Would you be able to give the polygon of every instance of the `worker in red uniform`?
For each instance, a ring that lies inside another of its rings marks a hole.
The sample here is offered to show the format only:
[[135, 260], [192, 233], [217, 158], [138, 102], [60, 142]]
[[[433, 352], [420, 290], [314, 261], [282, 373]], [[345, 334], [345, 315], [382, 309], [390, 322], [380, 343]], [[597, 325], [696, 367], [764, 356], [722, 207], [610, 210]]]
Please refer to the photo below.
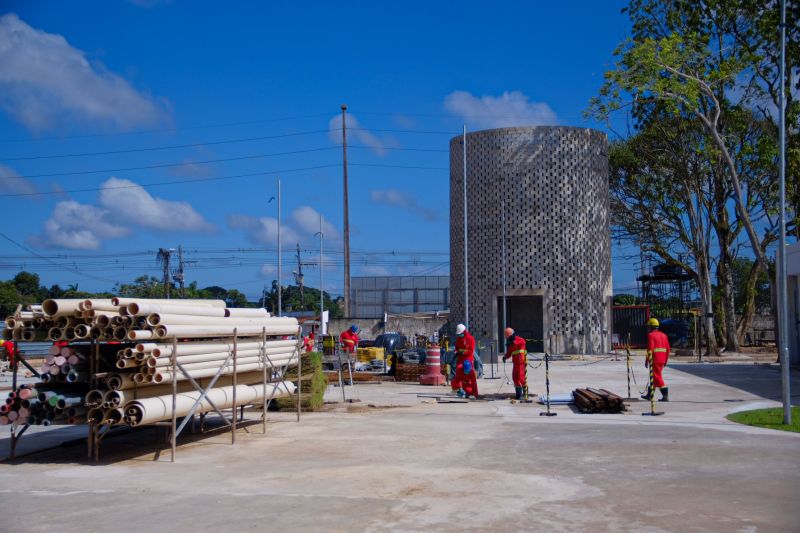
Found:
[[304, 353], [312, 352], [313, 348], [313, 332], [308, 335], [304, 336], [302, 340], [303, 344], [303, 349]]
[[3, 355], [4, 351], [9, 362], [9, 368], [13, 369], [14, 365], [15, 357], [15, 343], [12, 341], [5, 341], [0, 338], [0, 355]]
[[527, 352], [525, 339], [515, 334], [513, 328], [506, 328], [505, 333], [507, 350], [503, 358], [504, 362], [511, 358], [513, 363], [512, 377], [516, 394], [516, 400], [527, 399], [528, 394], [527, 387]]
[[655, 391], [655, 387], [659, 388], [662, 396], [661, 401], [669, 402], [668, 386], [667, 388], [663, 379], [662, 372], [668, 361], [670, 348], [667, 336], [662, 332], [657, 329], [661, 326], [656, 318], [650, 318], [647, 323], [649, 332], [647, 354], [645, 365], [652, 364], [652, 370], [653, 382], [649, 384], [646, 394], [641, 396], [644, 400], [650, 400]]
[[342, 332], [340, 336], [340, 344], [343, 351], [349, 354], [355, 353], [358, 346], [359, 338], [357, 334], [359, 328], [355, 325], [351, 325], [349, 329]]
[[456, 328], [457, 339], [455, 344], [456, 350], [456, 371], [455, 376], [451, 382], [452, 389], [460, 397], [468, 398], [471, 396], [478, 398], [477, 374], [474, 365], [474, 361], [475, 339], [466, 328], [465, 324], [458, 324]]

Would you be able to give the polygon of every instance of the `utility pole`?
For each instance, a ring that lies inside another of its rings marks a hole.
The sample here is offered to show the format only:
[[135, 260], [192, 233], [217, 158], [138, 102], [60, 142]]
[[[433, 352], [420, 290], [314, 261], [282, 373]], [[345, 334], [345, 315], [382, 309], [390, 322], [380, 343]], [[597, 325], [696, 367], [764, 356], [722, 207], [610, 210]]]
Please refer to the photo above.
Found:
[[178, 268], [173, 274], [173, 279], [179, 283], [180, 291], [180, 295], [183, 299], [185, 296], [185, 286], [184, 263], [183, 256], [182, 245], [179, 245], [178, 250]]
[[300, 311], [304, 310], [304, 276], [302, 270], [302, 266], [300, 252], [300, 247], [298, 242], [297, 245], [296, 252], [296, 256], [297, 266], [298, 270], [293, 272], [295, 279], [296, 283], [300, 289]]
[[320, 343], [322, 343], [323, 326], [324, 318], [324, 299], [323, 276], [323, 265], [322, 244], [323, 240], [322, 221], [322, 216], [320, 213], [319, 222], [319, 257], [320, 279], [319, 289], [320, 293], [320, 325], [318, 333]]
[[173, 249], [159, 248], [156, 259], [162, 268], [164, 289], [166, 298], [170, 299], [170, 258], [172, 250]]
[[277, 233], [278, 247], [278, 285], [277, 289], [278, 295], [277, 299], [278, 303], [278, 317], [282, 316], [282, 255], [281, 232], [281, 182], [280, 178], [277, 178], [277, 190], [278, 196], [277, 200], [278, 204], [278, 229]]
[[343, 163], [343, 223], [344, 245], [344, 316], [350, 318], [350, 253], [349, 230], [349, 214], [348, 191], [347, 147], [346, 130], [346, 115], [347, 105], [341, 104], [342, 118]]
[[786, 164], [785, 145], [785, 66], [786, 0], [780, 0], [780, 78], [779, 119], [779, 188], [780, 210], [780, 229], [778, 253], [778, 318], [779, 342], [782, 382], [783, 422], [788, 425], [792, 422], [790, 379], [790, 361], [788, 345], [788, 319], [786, 245], [785, 208], [785, 168]]
[[464, 307], [465, 319], [464, 324], [469, 328], [469, 288], [468, 265], [468, 232], [467, 223], [468, 219], [467, 208], [467, 149], [466, 124], [463, 127], [462, 147], [463, 155], [463, 233], [464, 261]]

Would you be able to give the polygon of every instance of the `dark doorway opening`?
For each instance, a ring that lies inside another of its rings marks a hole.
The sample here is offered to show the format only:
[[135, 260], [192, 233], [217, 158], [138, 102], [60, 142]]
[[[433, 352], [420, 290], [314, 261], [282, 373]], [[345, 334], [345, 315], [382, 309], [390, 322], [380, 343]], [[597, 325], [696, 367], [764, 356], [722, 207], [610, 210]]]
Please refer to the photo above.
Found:
[[[506, 326], [514, 329], [516, 334], [526, 339], [526, 349], [530, 352], [544, 352], [544, 344], [543, 296], [509, 296], [505, 298], [508, 306], [506, 317]], [[499, 335], [501, 349], [505, 349], [503, 325], [503, 297], [498, 297], [497, 307], [498, 311], [498, 322], [497, 327]]]

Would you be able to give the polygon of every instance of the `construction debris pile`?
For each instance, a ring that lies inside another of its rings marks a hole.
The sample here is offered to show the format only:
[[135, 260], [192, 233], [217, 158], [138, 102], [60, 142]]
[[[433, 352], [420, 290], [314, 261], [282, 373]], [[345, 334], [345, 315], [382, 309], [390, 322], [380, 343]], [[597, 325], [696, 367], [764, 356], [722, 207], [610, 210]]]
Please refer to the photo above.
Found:
[[605, 389], [583, 388], [578, 388], [573, 391], [573, 395], [575, 404], [582, 413], [620, 413], [626, 410], [623, 398]]
[[159, 300], [132, 298], [70, 299], [49, 300], [6, 319], [5, 338], [24, 342], [46, 337], [54, 343], [40, 370], [40, 383], [13, 391], [0, 410], [0, 424], [77, 424], [81, 423], [142, 425], [172, 419], [174, 404], [177, 417], [255, 403], [295, 393], [294, 383], [284, 381], [279, 370], [298, 360], [298, 322], [292, 317], [273, 317], [264, 309], [227, 308], [222, 300]]

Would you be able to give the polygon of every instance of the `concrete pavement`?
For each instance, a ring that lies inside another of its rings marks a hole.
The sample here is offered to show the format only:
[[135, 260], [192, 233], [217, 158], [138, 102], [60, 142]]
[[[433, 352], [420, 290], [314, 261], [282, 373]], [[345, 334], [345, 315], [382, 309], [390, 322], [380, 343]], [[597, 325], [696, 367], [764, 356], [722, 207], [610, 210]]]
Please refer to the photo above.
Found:
[[[361, 401], [342, 405], [340, 389], [329, 386], [326, 411], [306, 414], [296, 424], [293, 413], [270, 413], [267, 436], [260, 434], [260, 423], [239, 432], [235, 447], [226, 433], [182, 439], [174, 465], [163, 452], [154, 462], [154, 433], [148, 429], [105, 441], [102, 465], [85, 462], [85, 446], [58, 448], [0, 465], [0, 500], [4, 509], [0, 526], [5, 531], [78, 531], [119, 529], [127, 531], [282, 531], [523, 531], [632, 530], [796, 531], [800, 516], [796, 502], [800, 481], [800, 435], [743, 426], [726, 421], [723, 416], [735, 410], [780, 404], [780, 374], [777, 366], [749, 364], [675, 364], [664, 372], [674, 401], [657, 406], [667, 414], [655, 418], [640, 416], [650, 403], [633, 401], [630, 412], [617, 415], [585, 415], [565, 406], [554, 407], [558, 417], [540, 417], [541, 405], [491, 401], [437, 404], [431, 393], [447, 393], [447, 389], [390, 383], [346, 387], [346, 394]], [[552, 393], [568, 392], [579, 386], [603, 387], [626, 397], [625, 361], [599, 360], [554, 362], [551, 368]], [[514, 389], [502, 379], [479, 382], [481, 394], [509, 393]], [[531, 391], [543, 392], [543, 367], [531, 371]], [[640, 357], [634, 369], [642, 387], [645, 374]], [[800, 392], [798, 374], [793, 374], [795, 391]], [[495, 374], [505, 376], [501, 365]]]

